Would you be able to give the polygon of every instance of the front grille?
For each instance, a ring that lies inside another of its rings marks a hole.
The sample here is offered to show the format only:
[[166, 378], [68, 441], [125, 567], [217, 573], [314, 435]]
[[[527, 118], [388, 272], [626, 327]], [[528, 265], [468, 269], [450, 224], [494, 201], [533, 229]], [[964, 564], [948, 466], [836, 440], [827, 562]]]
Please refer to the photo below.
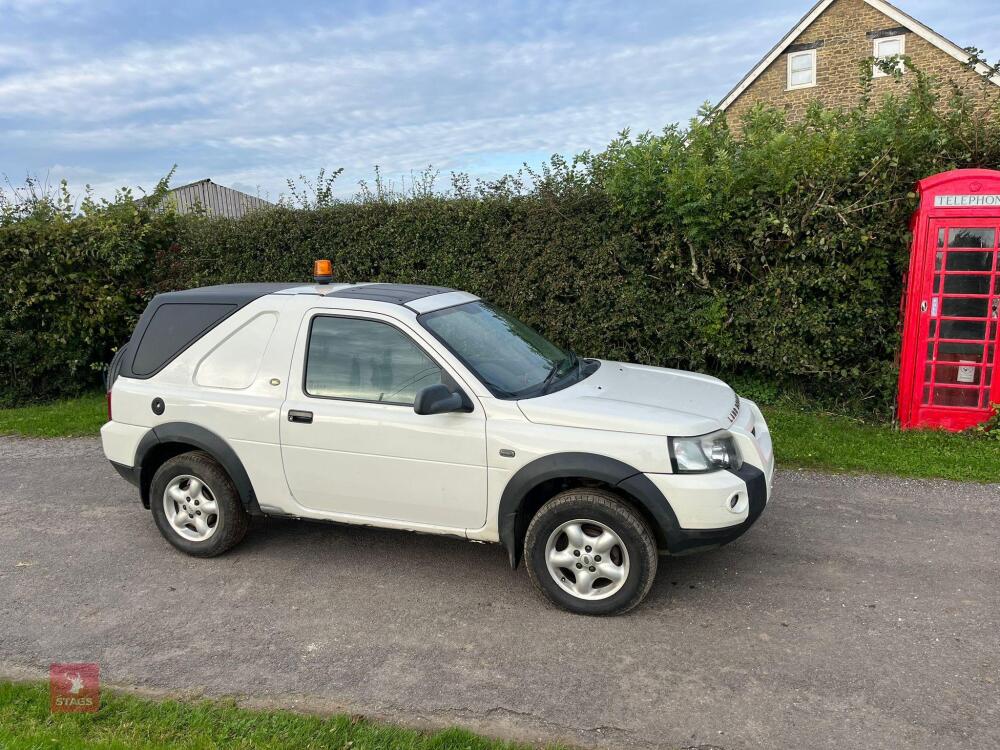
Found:
[[729, 416], [731, 423], [735, 421], [738, 416], [740, 412], [740, 399], [738, 395], [739, 394], [735, 394], [735, 402], [733, 407], [729, 413]]

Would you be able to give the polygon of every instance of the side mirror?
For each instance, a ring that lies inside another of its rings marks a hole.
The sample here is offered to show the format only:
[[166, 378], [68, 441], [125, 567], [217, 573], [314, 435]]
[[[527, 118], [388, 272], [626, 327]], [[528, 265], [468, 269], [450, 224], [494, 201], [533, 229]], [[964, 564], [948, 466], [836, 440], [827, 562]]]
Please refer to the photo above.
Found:
[[461, 393], [452, 391], [446, 386], [442, 384], [436, 384], [425, 387], [417, 393], [414, 403], [414, 411], [421, 415], [429, 415], [461, 411], [465, 410], [465, 404]]

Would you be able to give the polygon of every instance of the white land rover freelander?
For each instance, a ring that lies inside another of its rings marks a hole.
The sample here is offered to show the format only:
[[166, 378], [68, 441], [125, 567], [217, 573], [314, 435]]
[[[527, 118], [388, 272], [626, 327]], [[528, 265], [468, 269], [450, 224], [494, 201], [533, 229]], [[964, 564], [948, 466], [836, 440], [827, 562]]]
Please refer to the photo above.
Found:
[[159, 294], [150, 302], [129, 341], [108, 366], [110, 421], [102, 427], [103, 450], [118, 472], [135, 486], [163, 536], [178, 549], [195, 556], [217, 556], [240, 541], [255, 514], [315, 519], [449, 535], [503, 544], [515, 568], [524, 557], [531, 580], [549, 600], [576, 613], [620, 613], [640, 603], [653, 582], [659, 553], [675, 555], [718, 546], [738, 538], [758, 518], [769, 498], [773, 471], [772, 442], [759, 408], [717, 379], [700, 374], [577, 357], [475, 295], [438, 287], [388, 284], [335, 284], [318, 275], [316, 284], [239, 284]]

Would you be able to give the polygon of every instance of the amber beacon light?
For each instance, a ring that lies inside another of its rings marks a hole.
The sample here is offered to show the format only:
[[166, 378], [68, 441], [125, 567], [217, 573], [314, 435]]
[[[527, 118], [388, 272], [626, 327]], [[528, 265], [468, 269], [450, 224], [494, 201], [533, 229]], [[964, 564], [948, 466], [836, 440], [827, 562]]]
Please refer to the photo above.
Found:
[[319, 284], [329, 284], [332, 280], [332, 264], [330, 260], [314, 260], [314, 266], [313, 277], [315, 282]]

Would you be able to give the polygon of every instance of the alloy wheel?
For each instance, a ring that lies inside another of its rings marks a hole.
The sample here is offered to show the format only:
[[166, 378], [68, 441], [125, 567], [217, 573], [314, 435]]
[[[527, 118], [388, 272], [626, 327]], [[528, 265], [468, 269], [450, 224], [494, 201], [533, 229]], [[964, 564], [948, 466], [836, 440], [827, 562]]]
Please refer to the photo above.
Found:
[[619, 535], [605, 524], [590, 519], [575, 519], [561, 524], [550, 534], [545, 547], [545, 561], [549, 574], [563, 590], [575, 597], [587, 600], [598, 600], [608, 598], [619, 591], [627, 579], [629, 571], [628, 553]]
[[164, 491], [163, 498], [163, 505], [166, 517], [172, 529], [183, 538], [195, 542], [203, 542], [212, 537], [218, 527], [219, 511], [214, 493], [201, 479], [190, 475], [179, 475], [170, 481]]

